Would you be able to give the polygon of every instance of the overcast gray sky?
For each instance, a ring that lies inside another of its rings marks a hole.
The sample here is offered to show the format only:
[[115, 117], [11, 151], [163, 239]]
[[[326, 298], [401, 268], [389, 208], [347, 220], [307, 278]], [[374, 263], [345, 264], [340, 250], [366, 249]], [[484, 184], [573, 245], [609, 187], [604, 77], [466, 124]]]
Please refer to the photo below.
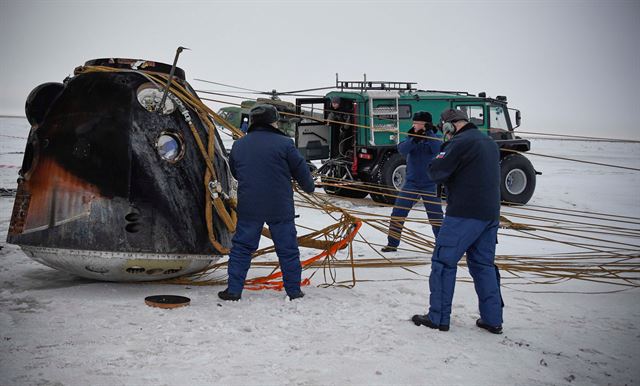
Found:
[[24, 114], [24, 101], [32, 88], [43, 82], [61, 81], [86, 60], [101, 57], [140, 58], [171, 63], [177, 46], [181, 45], [193, 49], [182, 53], [179, 63], [196, 89], [222, 89], [191, 81], [200, 78], [255, 89], [293, 90], [334, 84], [336, 71], [342, 79], [361, 79], [364, 72], [370, 80], [414, 81], [423, 89], [465, 90], [474, 93], [485, 91], [491, 96], [507, 94], [510, 106], [521, 109], [523, 116], [522, 130], [620, 138], [640, 139], [637, 115], [640, 109], [640, 0], [583, 1], [279, 1], [68, 1], [0, 0], [0, 33], [2, 65], [0, 73], [0, 114]]

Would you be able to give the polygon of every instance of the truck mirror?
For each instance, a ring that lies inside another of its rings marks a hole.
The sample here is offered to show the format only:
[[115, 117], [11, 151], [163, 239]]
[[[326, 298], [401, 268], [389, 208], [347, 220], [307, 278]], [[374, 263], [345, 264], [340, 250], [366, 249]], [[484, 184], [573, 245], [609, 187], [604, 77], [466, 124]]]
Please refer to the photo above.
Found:
[[516, 127], [519, 127], [521, 123], [521, 114], [520, 110], [516, 110], [515, 118], [516, 122]]

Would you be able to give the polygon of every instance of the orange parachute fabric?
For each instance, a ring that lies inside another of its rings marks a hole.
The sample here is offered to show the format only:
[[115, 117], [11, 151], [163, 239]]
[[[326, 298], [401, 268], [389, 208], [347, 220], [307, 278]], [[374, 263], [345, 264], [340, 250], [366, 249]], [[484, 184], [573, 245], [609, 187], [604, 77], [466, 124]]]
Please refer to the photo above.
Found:
[[[361, 220], [355, 220], [351, 230], [346, 237], [330, 246], [330, 247], [319, 254], [301, 262], [303, 268], [327, 256], [335, 256], [338, 250], [345, 248], [350, 243], [351, 243], [362, 225]], [[282, 273], [279, 269], [278, 271], [266, 276], [246, 280], [244, 289], [255, 290], [269, 289], [282, 290], [284, 286], [283, 280], [276, 280], [282, 277]], [[310, 284], [310, 278], [306, 278], [301, 282], [301, 286], [306, 286]]]

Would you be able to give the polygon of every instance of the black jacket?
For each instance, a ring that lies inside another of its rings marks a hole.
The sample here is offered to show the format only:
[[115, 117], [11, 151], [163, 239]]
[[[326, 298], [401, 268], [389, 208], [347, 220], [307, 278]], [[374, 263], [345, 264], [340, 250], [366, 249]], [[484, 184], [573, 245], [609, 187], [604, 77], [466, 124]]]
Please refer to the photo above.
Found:
[[480, 132], [474, 124], [469, 123], [454, 134], [453, 138], [442, 145], [440, 152], [430, 164], [428, 173], [433, 181], [444, 184], [447, 188], [447, 205], [446, 215], [484, 220], [498, 220], [500, 209], [500, 159], [498, 146], [491, 138]]

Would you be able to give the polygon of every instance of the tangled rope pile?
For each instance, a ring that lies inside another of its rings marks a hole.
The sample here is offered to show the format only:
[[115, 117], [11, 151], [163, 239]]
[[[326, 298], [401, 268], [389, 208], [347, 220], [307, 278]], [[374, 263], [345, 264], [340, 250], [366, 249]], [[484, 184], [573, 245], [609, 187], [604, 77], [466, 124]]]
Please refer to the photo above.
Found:
[[[535, 205], [507, 208], [502, 209], [500, 239], [511, 238], [533, 240], [529, 245], [538, 251], [560, 247], [562, 252], [529, 254], [502, 254], [496, 256], [496, 263], [506, 274], [504, 279], [514, 284], [551, 284], [572, 280], [578, 280], [638, 288], [640, 281], [640, 220], [632, 217]], [[388, 258], [376, 251], [381, 245], [362, 240], [381, 258], [377, 259], [356, 260], [356, 264], [368, 267], [403, 266], [408, 267], [428, 264], [428, 260], [433, 251], [434, 242], [427, 219], [407, 217], [402, 237], [405, 247], [400, 250], [413, 256]], [[386, 234], [391, 217], [360, 210], [349, 210], [353, 214], [359, 216], [365, 225]], [[366, 200], [349, 199], [364, 203]], [[415, 254], [424, 257], [416, 259]], [[296, 204], [303, 206], [304, 202]]]
[[[503, 272], [503, 285], [546, 284], [556, 284], [572, 280], [615, 285], [623, 288], [605, 292], [614, 292], [640, 286], [640, 243], [627, 241], [640, 239], [640, 221], [629, 217], [538, 206], [503, 209], [499, 238], [517, 238], [538, 241], [535, 245], [536, 250], [543, 250], [554, 244], [563, 247], [561, 252], [526, 254], [501, 254], [496, 256], [496, 263]], [[391, 217], [362, 209], [373, 204], [370, 200], [345, 198], [318, 193], [312, 195], [296, 192], [296, 207], [317, 210], [327, 214], [340, 213], [337, 228], [333, 226], [318, 230], [298, 225], [311, 231], [314, 240], [322, 240], [330, 246], [342, 241], [341, 247], [347, 245], [348, 251], [339, 256], [340, 248], [326, 248], [325, 252], [303, 262], [304, 269], [314, 271], [305, 281], [305, 285], [321, 268], [324, 273], [324, 281], [321, 286], [353, 286], [359, 282], [393, 280], [424, 280], [427, 271], [419, 267], [428, 266], [435, 242], [431, 234], [428, 219], [417, 217], [407, 217], [401, 239], [405, 247], [399, 248], [398, 256], [389, 257], [379, 252], [380, 244], [373, 243], [361, 233], [356, 236], [353, 231], [345, 238], [351, 223], [380, 232], [383, 237], [387, 235]], [[401, 269], [410, 275], [401, 279], [356, 279], [356, 271], [365, 268]], [[224, 284], [224, 279], [206, 280], [207, 276], [225, 267], [227, 263], [220, 263], [195, 276], [174, 280], [170, 283], [197, 285]], [[269, 275], [247, 281], [248, 289], [281, 288], [278, 286], [256, 286], [274, 277]], [[278, 269], [278, 261], [255, 261], [252, 266], [256, 268]], [[359, 245], [370, 252], [364, 254], [359, 246], [360, 254], [370, 257], [354, 257], [353, 244]], [[348, 269], [350, 277], [340, 280], [337, 273], [337, 269]], [[273, 246], [256, 252], [254, 258], [273, 252]], [[349, 202], [360, 204], [359, 209], [339, 207]], [[300, 247], [309, 247], [307, 235], [300, 238]], [[544, 217], [528, 213], [554, 213], [557, 217]], [[458, 281], [469, 282], [471, 278], [459, 276]], [[507, 217], [523, 219], [517, 223], [510, 221]], [[585, 221], [585, 219], [598, 220], [598, 223]], [[538, 290], [533, 292], [564, 292]], [[460, 267], [466, 268], [464, 258]]]

